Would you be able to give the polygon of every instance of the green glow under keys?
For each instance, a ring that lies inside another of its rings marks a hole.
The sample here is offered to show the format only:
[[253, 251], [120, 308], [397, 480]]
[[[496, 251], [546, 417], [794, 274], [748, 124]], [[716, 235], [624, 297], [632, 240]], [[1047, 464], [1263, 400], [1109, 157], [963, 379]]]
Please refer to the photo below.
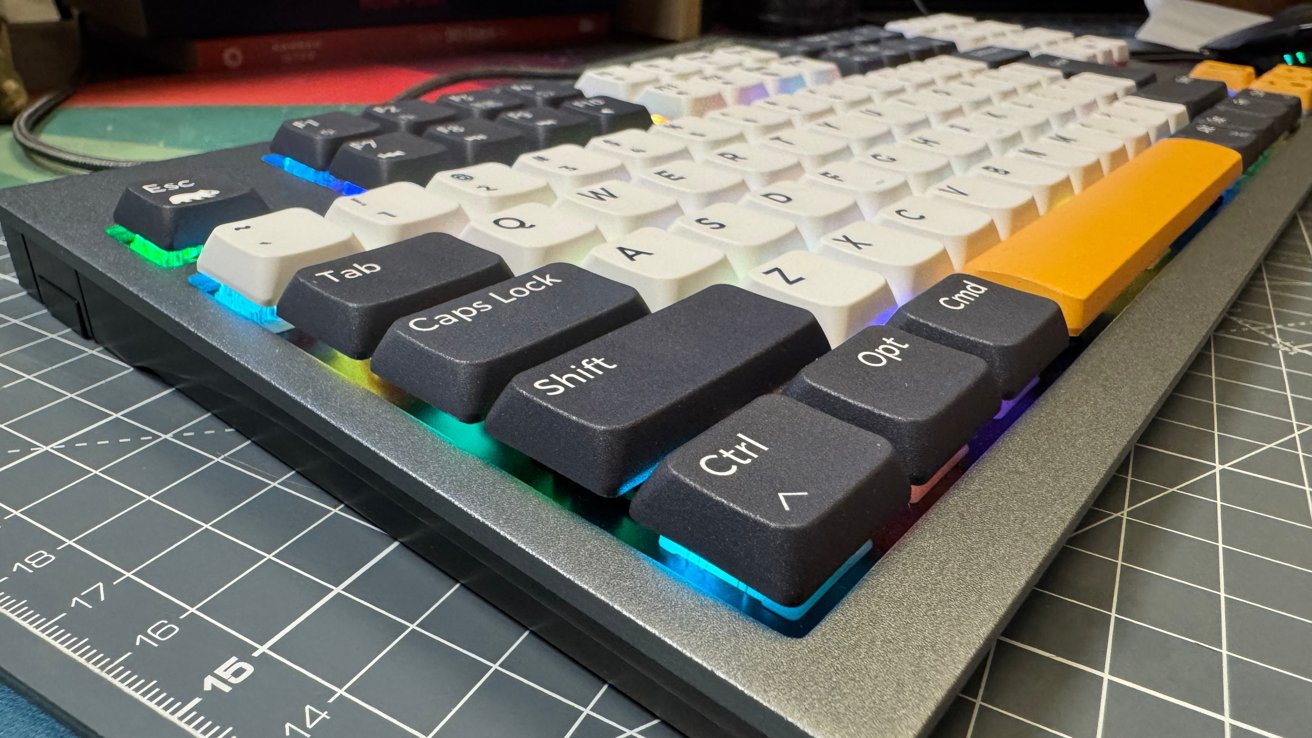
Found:
[[197, 245], [174, 250], [165, 249], [120, 225], [115, 224], [104, 229], [108, 236], [119, 242], [151, 263], [166, 268], [174, 268], [195, 262], [203, 249], [203, 245]]

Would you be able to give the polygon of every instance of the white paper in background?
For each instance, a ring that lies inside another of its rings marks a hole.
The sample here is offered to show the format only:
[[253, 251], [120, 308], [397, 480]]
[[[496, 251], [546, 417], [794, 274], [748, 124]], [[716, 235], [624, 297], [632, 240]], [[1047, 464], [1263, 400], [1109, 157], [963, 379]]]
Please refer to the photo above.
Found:
[[1184, 50], [1197, 51], [1209, 41], [1245, 28], [1270, 20], [1268, 16], [1192, 0], [1146, 0], [1145, 4], [1149, 13], [1149, 19], [1137, 30], [1136, 39]]

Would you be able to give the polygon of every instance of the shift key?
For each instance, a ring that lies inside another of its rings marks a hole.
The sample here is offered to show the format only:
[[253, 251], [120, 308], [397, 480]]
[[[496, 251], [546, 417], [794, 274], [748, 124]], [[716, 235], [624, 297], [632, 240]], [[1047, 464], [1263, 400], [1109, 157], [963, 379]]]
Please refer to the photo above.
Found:
[[770, 392], [830, 348], [826, 338], [810, 312], [728, 285], [715, 285], [516, 376], [491, 409], [485, 427], [491, 436], [522, 452], [600, 496], [614, 496], [626, 492], [642, 480], [662, 457], [758, 396]]

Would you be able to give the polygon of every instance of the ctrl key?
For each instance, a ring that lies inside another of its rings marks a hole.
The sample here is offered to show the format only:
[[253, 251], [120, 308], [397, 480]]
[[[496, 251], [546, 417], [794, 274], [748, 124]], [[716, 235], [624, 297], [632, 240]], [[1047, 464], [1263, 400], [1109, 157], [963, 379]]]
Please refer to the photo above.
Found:
[[769, 394], [750, 403], [670, 454], [637, 492], [629, 511], [634, 519], [677, 545], [665, 548], [687, 549], [771, 601], [765, 606], [788, 617], [787, 608], [801, 608], [886, 524], [909, 503], [910, 487], [888, 441], [786, 397]]

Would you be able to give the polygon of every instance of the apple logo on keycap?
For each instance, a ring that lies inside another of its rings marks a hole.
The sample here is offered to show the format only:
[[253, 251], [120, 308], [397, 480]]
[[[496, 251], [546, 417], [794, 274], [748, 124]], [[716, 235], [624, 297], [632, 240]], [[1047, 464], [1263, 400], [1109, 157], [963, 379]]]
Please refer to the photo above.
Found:
[[186, 192], [175, 194], [169, 197], [169, 202], [176, 205], [181, 204], [187, 204], [217, 197], [221, 192], [213, 189], [204, 189], [193, 192]]

